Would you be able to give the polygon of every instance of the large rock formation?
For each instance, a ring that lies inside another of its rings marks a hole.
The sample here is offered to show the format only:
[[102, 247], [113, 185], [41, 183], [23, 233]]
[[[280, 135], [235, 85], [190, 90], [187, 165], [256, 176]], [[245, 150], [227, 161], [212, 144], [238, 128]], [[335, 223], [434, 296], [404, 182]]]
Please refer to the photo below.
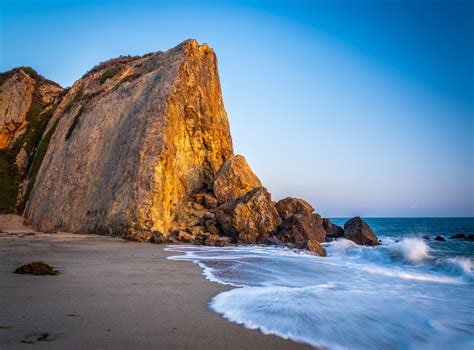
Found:
[[36, 153], [43, 133], [51, 115], [53, 105], [64, 90], [57, 84], [46, 79], [29, 67], [20, 67], [5, 73], [0, 73], [0, 213], [22, 211], [23, 202], [22, 200], [28, 187], [28, 182], [33, 181], [37, 167], [32, 167], [33, 160], [37, 158], [36, 163], [40, 162], [41, 152], [36, 158]]
[[[35, 229], [43, 231], [63, 231], [118, 235], [131, 240], [157, 243], [170, 241], [221, 246], [231, 243], [274, 244], [309, 250], [323, 257], [327, 251], [319, 244], [326, 240], [326, 234], [336, 236], [340, 234], [336, 227], [313, 212], [313, 207], [303, 199], [286, 198], [275, 204], [270, 195], [242, 156], [234, 156], [228, 121], [222, 100], [215, 53], [207, 45], [188, 40], [171, 50], [133, 57], [121, 57], [100, 64], [87, 73], [60, 99], [63, 89], [26, 69], [20, 69], [0, 77], [0, 157], [3, 148], [10, 153], [8, 164], [18, 173], [28, 174], [20, 189], [21, 197], [29, 198], [24, 214]], [[355, 221], [346, 224], [347, 237], [363, 244], [376, 244], [366, 223]], [[7, 194], [4, 178], [0, 177], [0, 189]], [[0, 175], [7, 164], [0, 161]]]
[[101, 64], [75, 83], [58, 107], [51, 122], [57, 124], [25, 212], [34, 228], [45, 231], [64, 230], [75, 232], [90, 232], [120, 235], [127, 235], [135, 231], [168, 232], [182, 202], [199, 190], [211, 188], [214, 176], [221, 166], [233, 153], [228, 121], [221, 96], [216, 57], [212, 49], [193, 40], [189, 40], [168, 51], [149, 54], [142, 57], [124, 57]]

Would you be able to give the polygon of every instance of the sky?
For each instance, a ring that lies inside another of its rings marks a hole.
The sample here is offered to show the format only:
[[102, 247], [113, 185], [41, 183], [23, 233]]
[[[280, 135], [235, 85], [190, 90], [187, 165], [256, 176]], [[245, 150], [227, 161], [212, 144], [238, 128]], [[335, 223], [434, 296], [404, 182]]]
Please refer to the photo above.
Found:
[[287, 196], [305, 198], [325, 217], [474, 216], [474, 144], [474, 6], [472, 1], [341, 0], [327, 1], [156, 1], [138, 0], [91, 1], [36, 1], [0, 0], [0, 72], [22, 65], [30, 66], [46, 77], [68, 87], [97, 63], [121, 55], [138, 55], [170, 48], [191, 37], [212, 47], [217, 54], [224, 101], [229, 118], [236, 153], [243, 155], [276, 201]]

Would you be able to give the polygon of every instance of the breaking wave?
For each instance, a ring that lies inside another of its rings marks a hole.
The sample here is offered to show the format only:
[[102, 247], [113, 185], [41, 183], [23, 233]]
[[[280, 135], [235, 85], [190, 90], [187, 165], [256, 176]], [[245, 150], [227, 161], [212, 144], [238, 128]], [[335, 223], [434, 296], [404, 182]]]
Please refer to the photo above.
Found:
[[325, 244], [329, 256], [325, 258], [310, 255], [301, 251], [284, 248], [252, 246], [217, 247], [169, 246], [168, 250], [183, 253], [170, 259], [193, 261], [201, 267], [206, 278], [214, 282], [238, 287], [215, 296], [210, 302], [210, 308], [228, 320], [270, 334], [319, 347], [334, 349], [441, 349], [474, 348], [474, 321], [473, 264], [470, 257], [449, 256], [443, 255], [420, 238], [410, 237], [400, 240], [385, 238], [380, 247], [362, 247], [344, 239]]

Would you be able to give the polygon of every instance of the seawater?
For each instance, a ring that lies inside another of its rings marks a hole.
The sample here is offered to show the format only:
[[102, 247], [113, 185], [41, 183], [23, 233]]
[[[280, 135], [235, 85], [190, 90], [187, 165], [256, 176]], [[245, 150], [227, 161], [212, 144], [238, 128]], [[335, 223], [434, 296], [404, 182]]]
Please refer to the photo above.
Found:
[[[328, 257], [312, 256], [303, 251], [284, 248], [255, 246], [208, 247], [192, 246], [168, 246], [168, 250], [183, 253], [170, 259], [192, 261], [201, 267], [206, 278], [215, 282], [236, 287], [231, 290], [216, 295], [209, 303], [210, 308], [228, 320], [262, 332], [328, 349], [474, 349], [474, 242], [448, 239], [450, 235], [459, 233], [474, 234], [474, 218], [437, 219], [366, 219], [383, 243], [378, 247], [362, 247], [344, 239], [324, 244]], [[433, 241], [436, 235], [446, 236], [446, 242]], [[336, 224], [343, 224], [346, 219], [332, 219]], [[427, 235], [431, 236], [429, 240], [423, 239]]]

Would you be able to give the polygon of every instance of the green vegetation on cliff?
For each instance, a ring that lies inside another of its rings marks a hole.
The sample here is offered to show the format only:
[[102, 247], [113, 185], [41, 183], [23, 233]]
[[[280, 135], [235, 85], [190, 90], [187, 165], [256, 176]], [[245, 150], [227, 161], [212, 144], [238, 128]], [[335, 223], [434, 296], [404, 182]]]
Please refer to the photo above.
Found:
[[28, 184], [28, 187], [26, 192], [22, 199], [18, 205], [17, 212], [23, 212], [25, 206], [28, 199], [33, 186], [36, 179], [37, 174], [39, 170], [45, 155], [51, 138], [55, 131], [59, 120], [56, 120], [52, 127], [48, 131], [41, 141], [37, 148], [32, 164], [30, 168], [28, 176], [30, 180]]
[[[18, 188], [21, 181], [16, 163], [17, 156], [23, 146], [29, 159], [36, 150], [49, 121], [54, 111], [52, 108], [41, 115], [42, 108], [36, 104], [32, 104], [26, 117], [28, 124], [24, 133], [11, 147], [0, 151], [0, 213], [10, 213], [21, 212], [23, 208], [15, 207], [18, 192]], [[28, 167], [24, 173], [29, 173]]]

